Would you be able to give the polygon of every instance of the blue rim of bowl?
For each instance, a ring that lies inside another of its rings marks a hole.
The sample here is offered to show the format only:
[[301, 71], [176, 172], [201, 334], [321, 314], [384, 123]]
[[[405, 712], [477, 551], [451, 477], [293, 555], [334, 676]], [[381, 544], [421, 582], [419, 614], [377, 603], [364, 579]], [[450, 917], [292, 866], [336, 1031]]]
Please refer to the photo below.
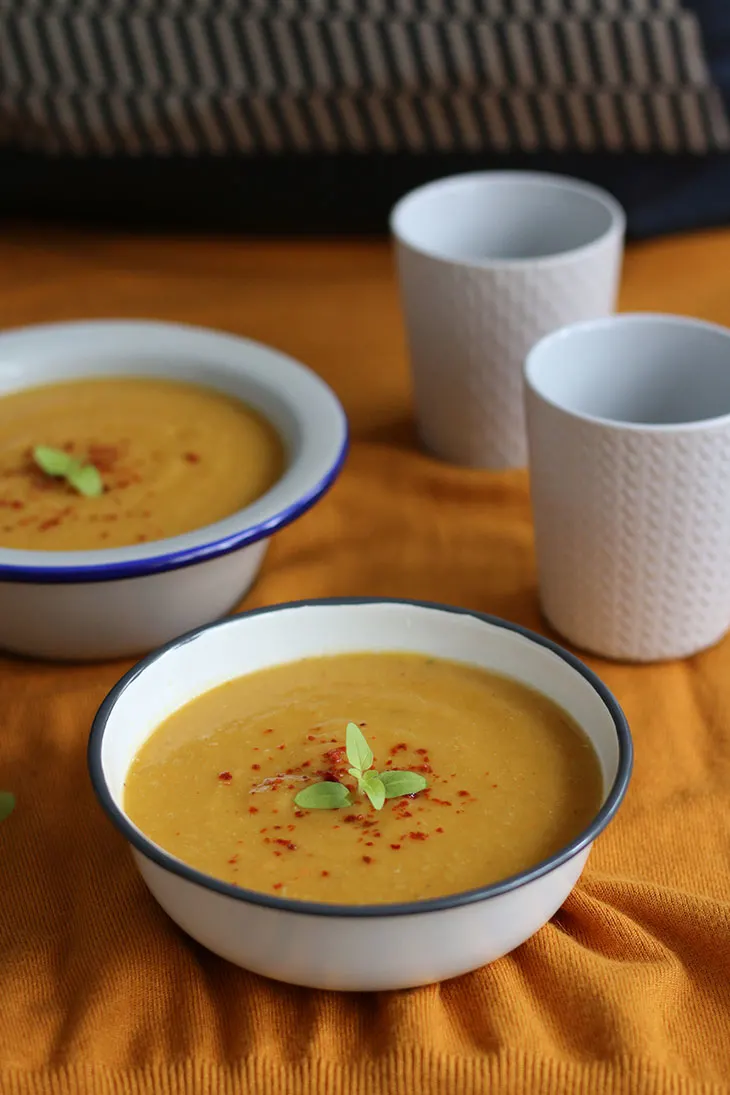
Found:
[[[186, 880], [243, 903], [305, 915], [354, 918], [414, 915], [447, 910], [495, 897], [533, 882], [576, 856], [602, 832], [614, 816], [624, 797], [630, 780], [633, 763], [633, 744], [627, 720], [617, 700], [596, 674], [574, 655], [549, 639], [521, 626], [481, 612], [434, 602], [389, 597], [351, 597], [302, 600], [254, 609], [191, 631], [160, 648], [140, 661], [118, 681], [101, 704], [92, 723], [87, 752], [87, 764], [92, 785], [100, 805], [115, 826], [135, 849], [157, 865]], [[603, 702], [612, 719], [617, 735], [619, 758], [616, 776], [603, 804], [590, 825], [563, 849], [530, 869], [493, 884], [437, 898], [390, 904], [352, 905], [332, 904], [277, 897], [223, 882], [187, 865], [152, 842], [134, 826], [114, 800], [106, 784], [101, 757], [106, 725], [117, 700], [145, 669], [170, 651], [193, 641], [203, 633], [233, 624], [236, 620], [291, 609], [313, 607], [347, 607], [398, 604], [469, 616], [496, 627], [515, 633], [552, 652], [586, 680]]]
[[[44, 584], [89, 583], [136, 578], [174, 570], [229, 554], [270, 536], [305, 513], [332, 487], [346, 461], [349, 445], [349, 428], [345, 413], [340, 405], [343, 434], [341, 447], [333, 463], [324, 476], [293, 503], [262, 521], [219, 539], [182, 549], [127, 561], [67, 566], [25, 566], [21, 564], [0, 564], [0, 581]], [[245, 509], [239, 512], [245, 516]]]

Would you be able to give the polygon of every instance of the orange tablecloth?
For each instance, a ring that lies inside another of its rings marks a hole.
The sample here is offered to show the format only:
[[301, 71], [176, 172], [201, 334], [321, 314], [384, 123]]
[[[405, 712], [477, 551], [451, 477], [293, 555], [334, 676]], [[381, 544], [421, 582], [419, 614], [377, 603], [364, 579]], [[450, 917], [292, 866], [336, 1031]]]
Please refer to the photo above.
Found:
[[[17, 791], [17, 812], [0, 827], [0, 1092], [249, 1092], [258, 1095], [395, 1095], [491, 1093], [582, 1095], [730, 1092], [730, 641], [688, 662], [644, 668], [590, 661], [624, 705], [636, 738], [636, 776], [618, 818], [596, 845], [581, 883], [554, 921], [518, 951], [488, 968], [449, 983], [410, 992], [350, 997], [285, 987], [242, 972], [194, 945], [174, 927], [146, 893], [124, 845], [96, 805], [85, 772], [85, 743], [93, 710], [128, 664], [62, 668], [0, 658], [0, 786]], [[539, 629], [526, 475], [491, 474], [448, 468], [420, 453], [413, 443], [404, 352], [389, 252], [382, 244], [249, 244], [244, 242], [97, 238], [24, 232], [6, 235], [0, 246], [0, 326], [80, 316], [147, 316], [198, 322], [249, 334], [285, 349], [316, 368], [338, 391], [351, 417], [355, 443], [340, 484], [309, 515], [274, 539], [263, 575], [246, 604], [322, 595], [387, 594], [436, 599], [482, 609]], [[623, 307], [683, 311], [730, 324], [730, 233], [644, 246], [628, 256]]]

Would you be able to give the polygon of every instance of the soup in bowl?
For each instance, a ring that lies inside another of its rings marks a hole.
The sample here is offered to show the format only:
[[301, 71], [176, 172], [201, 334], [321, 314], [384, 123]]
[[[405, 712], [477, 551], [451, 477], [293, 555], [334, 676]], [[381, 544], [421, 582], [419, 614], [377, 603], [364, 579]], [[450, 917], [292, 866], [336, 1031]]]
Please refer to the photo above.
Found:
[[537, 634], [475, 612], [421, 602], [354, 599], [291, 604], [250, 612], [191, 633], [144, 660], [118, 683], [96, 715], [89, 743], [90, 778], [104, 808], [129, 844], [143, 877], [158, 902], [185, 931], [214, 952], [252, 971], [295, 984], [334, 989], [374, 990], [410, 987], [455, 976], [498, 958], [529, 938], [562, 904], [582, 872], [593, 840], [611, 820], [627, 788], [632, 762], [631, 738], [622, 712], [606, 688], [578, 659]]
[[347, 448], [347, 424], [341, 405], [326, 384], [303, 365], [268, 347], [230, 335], [176, 324], [112, 321], [41, 326], [0, 334], [0, 647], [24, 654], [61, 659], [95, 659], [141, 653], [234, 608], [257, 575], [270, 535], [307, 511], [337, 478]]

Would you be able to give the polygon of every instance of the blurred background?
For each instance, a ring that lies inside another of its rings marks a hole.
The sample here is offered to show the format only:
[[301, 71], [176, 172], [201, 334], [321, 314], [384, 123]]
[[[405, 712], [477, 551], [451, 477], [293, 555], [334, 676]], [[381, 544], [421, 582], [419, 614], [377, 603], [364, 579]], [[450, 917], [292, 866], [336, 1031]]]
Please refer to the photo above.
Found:
[[723, 0], [146, 0], [5, 0], [0, 9], [0, 207], [4, 217], [93, 222], [128, 226], [276, 234], [380, 234], [386, 230], [388, 209], [407, 189], [436, 176], [483, 167], [548, 169], [593, 180], [612, 190], [626, 206], [633, 239], [730, 221], [730, 4]]

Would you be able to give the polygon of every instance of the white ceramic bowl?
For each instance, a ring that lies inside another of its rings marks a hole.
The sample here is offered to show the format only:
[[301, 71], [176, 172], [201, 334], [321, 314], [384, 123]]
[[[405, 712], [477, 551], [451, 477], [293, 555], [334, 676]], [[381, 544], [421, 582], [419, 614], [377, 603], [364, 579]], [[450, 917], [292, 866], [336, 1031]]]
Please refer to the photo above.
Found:
[[[189, 634], [146, 658], [122, 678], [103, 703], [95, 719], [89, 743], [89, 769], [95, 791], [110, 818], [130, 844], [140, 872], [156, 900], [183, 929], [210, 950], [249, 970], [296, 985], [342, 990], [400, 989], [441, 980], [475, 969], [511, 951], [544, 925], [566, 899], [581, 873], [594, 839], [612, 818], [626, 791], [632, 764], [631, 736], [620, 707], [599, 679], [575, 657], [544, 638], [504, 621], [456, 608], [406, 601], [356, 599], [294, 603], [248, 612]], [[397, 905], [341, 906], [278, 898], [217, 881], [188, 866], [149, 840], [126, 816], [123, 806], [124, 781], [136, 752], [161, 721], [197, 695], [248, 672], [310, 656], [369, 650], [416, 651], [493, 669], [528, 684], [553, 699], [575, 718], [595, 746], [603, 771], [605, 797], [590, 826], [560, 852], [526, 872], [493, 885], [452, 896]]]
[[57, 380], [86, 377], [133, 375], [177, 379], [200, 384], [235, 395], [262, 413], [278, 431], [287, 449], [287, 469], [271, 489], [249, 506], [223, 520], [183, 535], [146, 544], [105, 550], [52, 552], [0, 549], [0, 647], [25, 655], [66, 660], [108, 658], [145, 652], [197, 626], [214, 620], [233, 608], [256, 578], [271, 534], [300, 516], [332, 485], [343, 464], [347, 447], [347, 419], [338, 401], [326, 384], [307, 368], [275, 350], [246, 339], [191, 326], [141, 321], [106, 321], [36, 326], [0, 334], [0, 395]]

